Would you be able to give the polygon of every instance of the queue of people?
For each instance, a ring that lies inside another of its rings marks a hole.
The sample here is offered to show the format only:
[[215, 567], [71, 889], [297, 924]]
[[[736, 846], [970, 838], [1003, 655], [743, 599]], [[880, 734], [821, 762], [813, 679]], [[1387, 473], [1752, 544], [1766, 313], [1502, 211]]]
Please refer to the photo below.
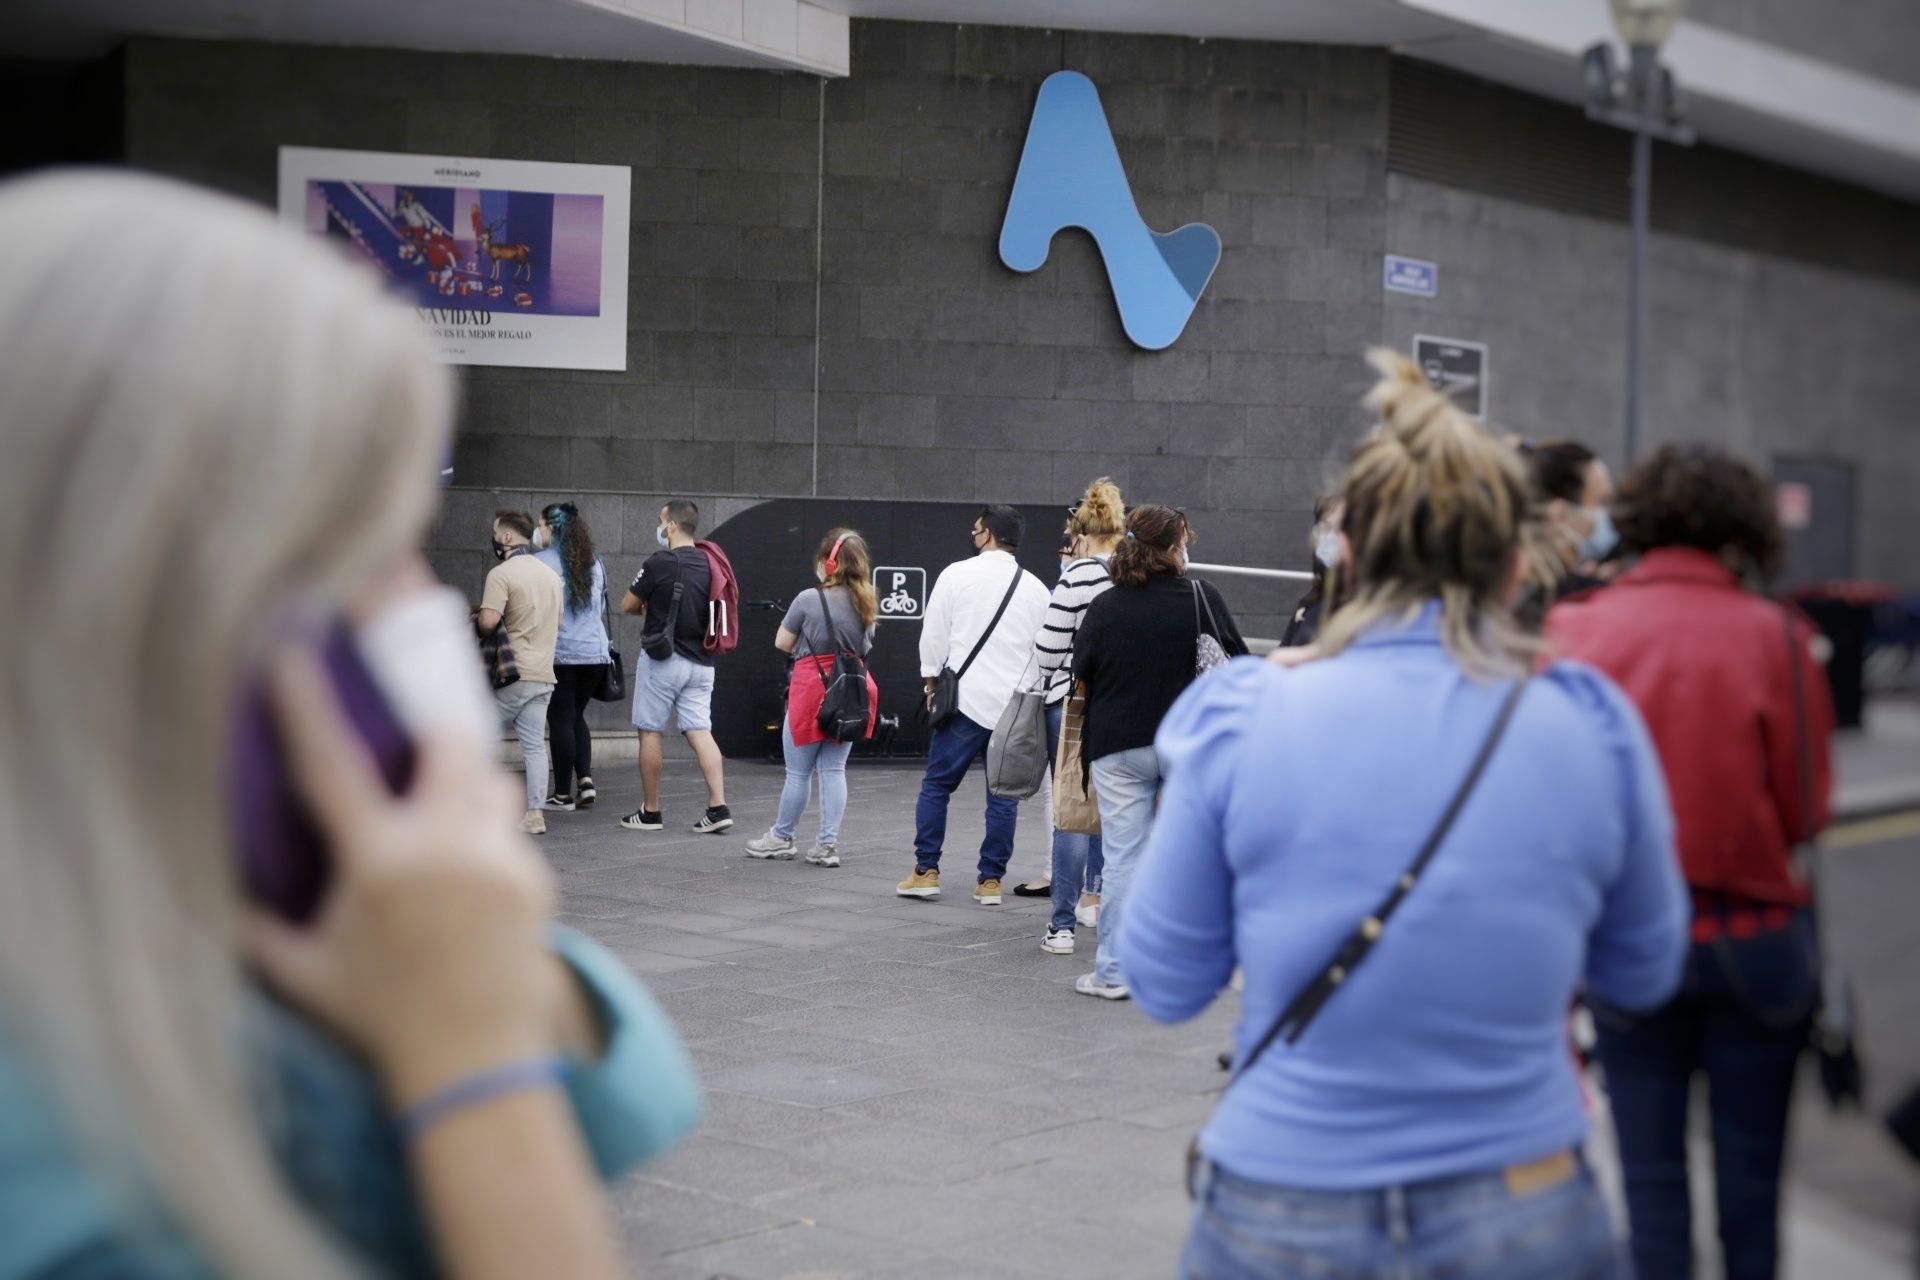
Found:
[[[0, 290], [0, 410], [16, 448], [0, 482], [0, 520], [23, 546], [46, 510], [120, 516], [45, 543], [122, 590], [59, 591], [70, 575], [15, 557], [6, 597], [52, 625], [15, 631], [18, 679], [0, 689], [5, 740], [38, 743], [0, 766], [0, 1234], [0, 1274], [621, 1275], [620, 1246], [600, 1186], [689, 1133], [702, 1105], [688, 1053], [645, 989], [603, 948], [554, 924], [555, 877], [528, 837], [596, 800], [586, 704], [617, 695], [606, 565], [573, 503], [493, 514], [494, 565], [467, 620], [418, 555], [452, 421], [453, 389], [406, 308], [260, 210], [149, 177], [98, 174], [26, 179], [0, 197], [0, 236], [37, 246], [33, 273], [111, 272], [115, 323], [47, 288]], [[1521, 452], [1467, 419], [1402, 356], [1376, 351], [1375, 426], [1314, 520], [1315, 595], [1271, 660], [1253, 659], [1221, 592], [1188, 572], [1193, 522], [1097, 478], [1070, 513], [1059, 581], [1050, 590], [1016, 561], [1027, 521], [1013, 506], [983, 505], [929, 596], [917, 653], [930, 738], [903, 898], [937, 898], [950, 803], [1019, 694], [1041, 698], [1055, 784], [1044, 952], [1070, 956], [1098, 901], [1096, 954], [1074, 990], [1178, 1022], [1244, 979], [1229, 1082], [1192, 1155], [1193, 1218], [1181, 1272], [1192, 1280], [1374, 1273], [1385, 1256], [1413, 1275], [1614, 1276], [1627, 1265], [1583, 1152], [1589, 1122], [1564, 1028], [1577, 997], [1592, 1006], [1627, 1185], [1632, 1264], [1643, 1280], [1690, 1274], [1686, 1136], [1693, 1078], [1707, 1077], [1722, 1255], [1733, 1280], [1774, 1276], [1788, 1099], [1820, 990], [1808, 891], [1791, 858], [1827, 822], [1832, 712], [1807, 623], [1758, 594], [1782, 546], [1764, 479], [1722, 449], [1666, 447], [1613, 483], [1593, 453], [1564, 440]], [[710, 713], [716, 661], [737, 639], [737, 584], [690, 498], [669, 501], [619, 611], [644, 618], [630, 692], [643, 799], [623, 827], [663, 831], [663, 734], [685, 735], [707, 790], [696, 833], [734, 827]], [[873, 552], [857, 529], [831, 530], [773, 640], [792, 659], [779, 809], [747, 856], [794, 859], [809, 797], [820, 794], [810, 865], [838, 867], [852, 742], [872, 729]], [[989, 788], [972, 899], [1000, 905], [1020, 803]], [[491, 766], [488, 725], [511, 727], [524, 757], [525, 785], [509, 798]], [[267, 266], [304, 301], [296, 321], [252, 285]], [[87, 799], [30, 822], [71, 780], [84, 761]], [[146, 466], [76, 465], [72, 443]], [[1092, 800], [1098, 834], [1064, 816], [1074, 795]]]

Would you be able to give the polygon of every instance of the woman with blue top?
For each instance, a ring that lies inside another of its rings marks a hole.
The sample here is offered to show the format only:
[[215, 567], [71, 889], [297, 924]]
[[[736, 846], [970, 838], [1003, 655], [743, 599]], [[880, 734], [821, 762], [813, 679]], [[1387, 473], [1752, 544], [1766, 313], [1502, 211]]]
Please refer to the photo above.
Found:
[[[1520, 577], [1527, 480], [1514, 454], [1428, 386], [1413, 363], [1385, 351], [1372, 357], [1385, 376], [1370, 398], [1382, 425], [1357, 451], [1345, 481], [1344, 564], [1354, 595], [1319, 631], [1318, 657], [1290, 668], [1244, 658], [1191, 688], [1166, 716], [1155, 744], [1168, 772], [1152, 842], [1132, 888], [1117, 944], [1126, 983], [1143, 1011], [1164, 1022], [1197, 1015], [1241, 968], [1245, 978], [1233, 1077], [1199, 1141], [1192, 1183], [1198, 1202], [1181, 1275], [1212, 1280], [1316, 1276], [1564, 1279], [1621, 1275], [1614, 1227], [1579, 1151], [1589, 1128], [1564, 1029], [1569, 1001], [1581, 986], [1615, 1006], [1658, 1007], [1675, 989], [1687, 951], [1687, 909], [1661, 767], [1633, 704], [1594, 669], [1552, 662], [1529, 680], [1538, 654], [1507, 612]], [[1339, 724], [1336, 735], [1302, 732], [1314, 724]]]
[[606, 673], [611, 648], [606, 623], [605, 566], [596, 553], [590, 528], [574, 503], [561, 501], [544, 507], [534, 537], [538, 559], [560, 575], [564, 584], [564, 606], [554, 656], [555, 686], [547, 712], [553, 771], [552, 793], [544, 806], [549, 810], [570, 811], [591, 806], [597, 797], [592, 774], [592, 739], [585, 714]]
[[601, 1183], [687, 1133], [700, 1107], [689, 1059], [657, 1006], [609, 953], [552, 925], [554, 877], [515, 824], [521, 805], [488, 757], [498, 733], [459, 594], [436, 583], [415, 550], [431, 521], [455, 398], [414, 317], [368, 272], [260, 208], [152, 177], [106, 172], [32, 177], [0, 186], [0, 236], [36, 251], [0, 283], [0, 408], [10, 452], [0, 476], [0, 532], [18, 541], [47, 534], [46, 555], [0, 568], [0, 591], [37, 621], [8, 630], [0, 741], [35, 745], [0, 757], [0, 1277], [340, 1280], [353, 1275], [609, 1279], [626, 1271]]

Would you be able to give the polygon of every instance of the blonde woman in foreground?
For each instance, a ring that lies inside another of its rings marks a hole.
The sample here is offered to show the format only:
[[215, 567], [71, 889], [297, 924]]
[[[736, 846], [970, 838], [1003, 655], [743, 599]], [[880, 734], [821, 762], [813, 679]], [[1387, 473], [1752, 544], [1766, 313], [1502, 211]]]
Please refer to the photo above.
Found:
[[[1246, 978], [1232, 1080], [1199, 1141], [1191, 1183], [1198, 1201], [1181, 1274], [1199, 1280], [1286, 1280], [1309, 1276], [1574, 1280], [1623, 1275], [1606, 1207], [1580, 1155], [1588, 1121], [1565, 1043], [1564, 1014], [1578, 987], [1635, 1010], [1659, 1006], [1678, 984], [1687, 944], [1687, 903], [1675, 861], [1672, 818], [1658, 760], [1639, 716], [1620, 690], [1590, 667], [1555, 662], [1529, 680], [1536, 652], [1510, 620], [1528, 494], [1516, 456], [1427, 385], [1410, 360], [1376, 352], [1378, 430], [1357, 450], [1344, 482], [1344, 564], [1354, 595], [1320, 630], [1320, 658], [1288, 669], [1245, 658], [1195, 683], [1165, 717], [1155, 745], [1168, 775], [1154, 832], [1119, 928], [1119, 967], [1134, 999], [1148, 1015], [1170, 1022], [1196, 1015], [1226, 986], [1237, 961]], [[1338, 735], [1302, 734], [1312, 724], [1339, 724]]]
[[[258, 209], [158, 179], [101, 173], [46, 175], [0, 185], [0, 239], [35, 246], [0, 278], [0, 535], [36, 553], [6, 558], [0, 585], [22, 625], [7, 628], [0, 703], [0, 1276], [228, 1277], [613, 1277], [624, 1271], [599, 1182], [687, 1132], [699, 1107], [688, 1060], [656, 1006], [607, 953], [550, 925], [554, 881], [513, 821], [520, 804], [486, 760], [493, 726], [459, 597], [433, 583], [416, 551], [433, 511], [451, 411], [451, 380], [429, 360], [413, 316], [365, 273]], [[415, 747], [406, 794], [397, 799], [362, 737], [376, 703]], [[286, 835], [295, 795], [312, 819], [309, 846]]]

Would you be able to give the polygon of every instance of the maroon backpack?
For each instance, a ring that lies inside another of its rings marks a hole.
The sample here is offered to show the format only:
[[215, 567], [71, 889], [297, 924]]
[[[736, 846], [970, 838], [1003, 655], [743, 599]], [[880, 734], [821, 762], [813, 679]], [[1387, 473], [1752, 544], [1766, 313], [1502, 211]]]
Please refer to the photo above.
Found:
[[701, 540], [693, 544], [707, 556], [710, 571], [707, 616], [703, 645], [708, 654], [722, 654], [732, 652], [738, 645], [738, 621], [740, 594], [736, 576], [730, 561], [723, 550], [711, 541]]

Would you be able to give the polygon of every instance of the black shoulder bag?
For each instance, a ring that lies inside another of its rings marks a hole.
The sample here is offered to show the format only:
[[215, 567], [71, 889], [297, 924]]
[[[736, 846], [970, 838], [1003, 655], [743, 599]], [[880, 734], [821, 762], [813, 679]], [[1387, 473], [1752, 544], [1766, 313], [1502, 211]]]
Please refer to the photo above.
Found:
[[[1528, 682], [1524, 676], [1513, 684], [1468, 771], [1423, 846], [1378, 906], [1353, 929], [1326, 966], [1288, 1003], [1268, 1030], [1235, 1068], [1221, 1095], [1247, 1073], [1274, 1041], [1283, 1035], [1289, 1045], [1297, 1042], [1333, 993], [1346, 981], [1379, 940], [1391, 918], [1437, 852], [1480, 779], [1511, 720]], [[1197, 1133], [1187, 1146], [1186, 1181], [1190, 1199], [1195, 1195], [1194, 1175], [1201, 1157]]]
[[[1809, 1027], [1809, 1042], [1817, 1057], [1822, 1087], [1832, 1109], [1861, 1108], [1864, 1095], [1864, 1072], [1854, 1037], [1851, 992], [1843, 969], [1826, 954], [1819, 919], [1820, 900], [1819, 871], [1821, 858], [1817, 835], [1806, 842], [1804, 850], [1813, 896], [1811, 913], [1821, 994]], [[1799, 797], [1803, 821], [1811, 821], [1813, 806], [1808, 720], [1799, 640], [1795, 633], [1793, 611], [1782, 606], [1788, 649], [1787, 654], [1795, 717], [1795, 739]]]
[[[833, 652], [830, 668], [822, 667], [824, 690], [815, 722], [823, 735], [836, 742], [855, 742], [867, 739], [870, 714], [868, 674], [865, 662], [855, 649], [840, 638], [831, 613], [829, 600], [823, 588], [817, 586], [823, 620]], [[821, 663], [821, 655], [809, 654], [809, 660]]]
[[602, 560], [602, 583], [603, 629], [607, 635], [609, 644], [609, 659], [590, 694], [592, 699], [604, 702], [616, 702], [624, 700], [626, 693], [623, 656], [620, 650], [612, 644], [612, 633], [610, 621], [610, 595], [606, 588], [605, 566]]
[[957, 715], [959, 710], [959, 683], [982, 650], [1004, 614], [1020, 582], [1024, 571], [1016, 564], [1015, 573], [994, 615], [957, 672], [944, 666], [938, 675], [928, 708], [929, 723], [935, 727], [943, 727]]
[[657, 661], [668, 661], [675, 653], [675, 635], [679, 610], [684, 589], [684, 579], [676, 579], [662, 628], [656, 631], [649, 627], [642, 632], [641, 647], [646, 656]]

